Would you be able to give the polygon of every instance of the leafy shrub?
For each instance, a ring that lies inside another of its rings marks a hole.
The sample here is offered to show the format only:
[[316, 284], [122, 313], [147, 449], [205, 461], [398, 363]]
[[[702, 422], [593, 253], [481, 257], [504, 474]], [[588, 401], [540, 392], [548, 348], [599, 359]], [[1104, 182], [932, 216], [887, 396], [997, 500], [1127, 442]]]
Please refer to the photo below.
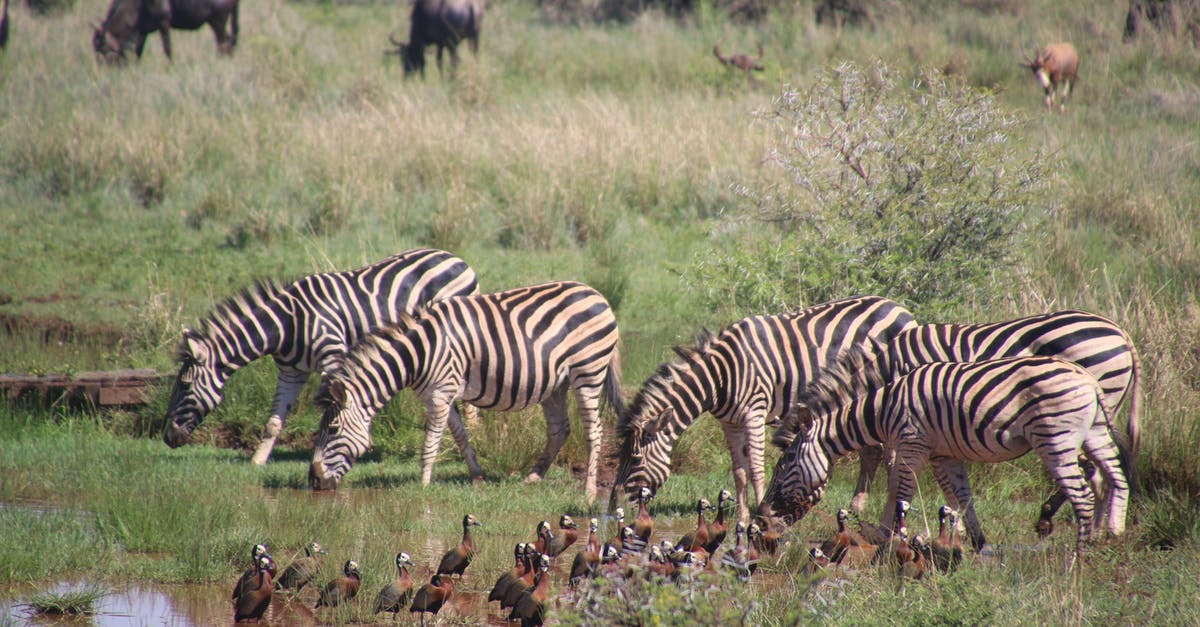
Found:
[[1016, 140], [1025, 122], [998, 107], [992, 95], [933, 72], [922, 72], [910, 82], [879, 61], [866, 69], [847, 64], [820, 72], [810, 89], [786, 89], [772, 110], [759, 114], [774, 139], [768, 158], [785, 178], [745, 184], [737, 188], [747, 202], [730, 210], [717, 224], [718, 237], [694, 259], [684, 281], [703, 292], [714, 309], [731, 308], [737, 313], [774, 311], [859, 293], [873, 293], [896, 298], [923, 314], [935, 314], [987, 298], [985, 287], [997, 280], [1009, 282], [1022, 271], [1016, 264], [1023, 234], [1035, 228], [1050, 209], [1043, 183], [1050, 166], [1045, 158]]

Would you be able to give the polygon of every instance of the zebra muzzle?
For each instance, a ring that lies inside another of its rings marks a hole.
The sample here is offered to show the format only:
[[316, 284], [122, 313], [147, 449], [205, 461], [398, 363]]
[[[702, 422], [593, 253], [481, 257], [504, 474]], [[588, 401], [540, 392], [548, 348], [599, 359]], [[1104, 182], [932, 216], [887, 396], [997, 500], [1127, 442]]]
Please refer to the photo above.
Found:
[[309, 482], [312, 489], [317, 491], [328, 490], [336, 490], [339, 482], [337, 477], [327, 477], [325, 464], [320, 460], [314, 460], [309, 469]]

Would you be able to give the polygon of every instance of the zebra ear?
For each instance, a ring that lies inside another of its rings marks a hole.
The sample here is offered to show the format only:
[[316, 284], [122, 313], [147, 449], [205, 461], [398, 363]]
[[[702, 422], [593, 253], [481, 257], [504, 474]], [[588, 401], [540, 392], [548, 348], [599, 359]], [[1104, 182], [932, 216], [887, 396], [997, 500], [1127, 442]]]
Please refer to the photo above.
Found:
[[195, 363], [203, 363], [207, 362], [208, 350], [206, 346], [195, 333], [189, 330], [185, 330], [184, 343], [186, 352]]
[[344, 382], [340, 379], [335, 378], [330, 381], [329, 388], [329, 396], [338, 406], [343, 407], [346, 405], [347, 395], [347, 391]]

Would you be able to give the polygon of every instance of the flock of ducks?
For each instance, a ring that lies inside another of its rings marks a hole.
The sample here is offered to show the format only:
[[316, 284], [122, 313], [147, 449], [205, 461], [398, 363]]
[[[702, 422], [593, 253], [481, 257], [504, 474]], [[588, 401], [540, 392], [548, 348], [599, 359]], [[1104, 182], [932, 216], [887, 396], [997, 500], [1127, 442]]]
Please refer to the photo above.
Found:
[[[739, 522], [734, 525], [734, 545], [717, 556], [728, 534], [726, 506], [734, 501], [728, 490], [721, 490], [715, 507], [703, 497], [696, 502], [696, 527], [677, 539], [653, 543], [654, 522], [647, 505], [654, 495], [644, 487], [637, 496], [638, 512], [631, 524], [626, 525], [623, 508], [616, 508], [617, 535], [602, 543], [598, 535], [599, 519], [591, 518], [584, 546], [573, 556], [568, 583], [572, 590], [590, 578], [628, 579], [646, 577], [672, 582], [706, 571], [725, 570], [744, 583], [752, 578], [763, 554], [775, 555], [780, 545], [780, 534]], [[939, 512], [939, 535], [930, 542], [918, 535], [909, 537], [905, 523], [909, 503], [898, 502], [896, 531], [890, 534], [868, 523], [859, 523], [859, 530], [849, 528], [850, 513], [844, 508], [837, 513], [837, 533], [809, 552], [809, 572], [874, 564], [888, 564], [904, 577], [920, 579], [930, 567], [948, 573], [962, 562], [963, 548], [957, 529], [957, 512], [944, 505]], [[541, 521], [534, 530], [535, 541], [515, 544], [513, 568], [499, 575], [486, 600], [497, 603], [509, 621], [519, 621], [523, 627], [543, 625], [550, 596], [550, 568], [580, 537], [579, 526], [570, 515], [562, 514], [555, 532], [548, 521]], [[461, 579], [477, 552], [470, 528], [482, 525], [472, 514], [462, 517], [462, 541], [444, 554], [429, 582], [417, 587], [409, 571], [415, 565], [408, 553], [400, 552], [394, 557], [398, 576], [379, 591], [372, 606], [372, 613], [392, 612], [393, 620], [405, 609], [418, 614], [423, 625], [427, 613], [436, 616], [454, 593], [453, 577]], [[244, 572], [234, 588], [235, 621], [256, 621], [264, 615], [276, 590], [300, 591], [315, 578], [324, 549], [314, 541], [305, 548], [305, 556], [294, 561], [276, 578], [276, 564], [261, 543], [251, 550], [252, 567]], [[315, 608], [338, 606], [357, 597], [361, 583], [360, 564], [351, 559], [344, 564], [342, 576], [331, 580], [321, 589]], [[705, 515], [714, 509], [717, 515], [710, 522]]]
[[845, 508], [837, 512], [837, 533], [809, 551], [808, 572], [820, 572], [830, 567], [834, 568], [886, 564], [902, 577], [920, 580], [931, 567], [942, 573], [952, 572], [961, 564], [963, 557], [963, 546], [958, 528], [958, 513], [947, 505], [941, 507], [938, 514], [939, 528], [938, 535], [930, 541], [918, 534], [909, 537], [905, 521], [910, 507], [908, 502], [899, 500], [896, 507], [896, 529], [892, 534], [870, 523], [860, 522], [858, 530], [851, 529], [848, 524], [851, 515]]

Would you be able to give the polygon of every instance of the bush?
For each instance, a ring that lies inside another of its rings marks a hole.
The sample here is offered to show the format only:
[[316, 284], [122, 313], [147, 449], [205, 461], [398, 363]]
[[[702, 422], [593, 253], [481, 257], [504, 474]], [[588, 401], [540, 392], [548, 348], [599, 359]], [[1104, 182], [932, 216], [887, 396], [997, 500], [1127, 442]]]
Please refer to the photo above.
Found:
[[892, 297], [927, 315], [947, 312], [962, 303], [976, 304], [987, 297], [986, 287], [997, 281], [1009, 283], [1023, 270], [1016, 264], [1022, 237], [1051, 211], [1043, 183], [1051, 163], [1016, 139], [1026, 122], [998, 107], [992, 95], [933, 72], [924, 72], [909, 82], [881, 62], [865, 69], [846, 64], [822, 72], [808, 90], [786, 89], [772, 110], [758, 116], [768, 125], [773, 145], [767, 158], [785, 178], [741, 185], [738, 190], [747, 202], [728, 211], [717, 225], [718, 238], [696, 256], [684, 279], [692, 288], [701, 289], [714, 309], [732, 308], [736, 314], [777, 311], [854, 294], [871, 293]]

